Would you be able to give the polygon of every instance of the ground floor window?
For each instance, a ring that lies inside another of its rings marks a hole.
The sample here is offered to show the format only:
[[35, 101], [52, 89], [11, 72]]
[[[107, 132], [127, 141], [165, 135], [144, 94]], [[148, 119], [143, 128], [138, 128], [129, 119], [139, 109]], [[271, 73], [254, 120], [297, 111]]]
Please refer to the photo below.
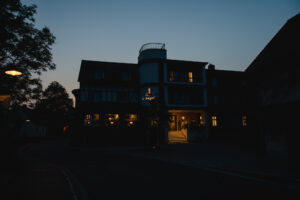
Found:
[[98, 126], [100, 122], [100, 115], [99, 113], [95, 113], [93, 114], [85, 114], [84, 119], [84, 125], [87, 126]]
[[125, 119], [126, 125], [129, 126], [135, 126], [137, 121], [137, 114], [126, 114]]
[[85, 127], [86, 126], [99, 126], [114, 127], [122, 125], [122, 126], [126, 126], [131, 127], [136, 126], [138, 121], [138, 117], [137, 113], [128, 113], [124, 114], [114, 113], [104, 113], [100, 115], [99, 113], [88, 113], [86, 114], [85, 114], [83, 119]]
[[183, 110], [169, 110], [169, 130], [172, 131], [179, 131], [183, 129], [192, 128], [200, 128], [205, 126], [204, 112], [203, 111]]
[[169, 118], [169, 130], [176, 131], [177, 129], [177, 116], [175, 115], [170, 115]]
[[119, 124], [119, 114], [105, 114], [104, 116], [104, 120], [105, 126], [118, 126]]
[[242, 126], [245, 127], [247, 126], [247, 116], [242, 116]]
[[217, 116], [212, 116], [212, 125], [213, 127], [217, 127]]

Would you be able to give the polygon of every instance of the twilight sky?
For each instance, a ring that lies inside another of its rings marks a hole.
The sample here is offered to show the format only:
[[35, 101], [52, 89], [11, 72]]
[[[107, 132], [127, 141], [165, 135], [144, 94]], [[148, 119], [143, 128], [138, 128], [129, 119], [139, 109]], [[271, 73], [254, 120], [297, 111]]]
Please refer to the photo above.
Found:
[[36, 24], [38, 28], [48, 26], [57, 39], [52, 49], [54, 62], [58, 68], [54, 71], [45, 72], [42, 77], [44, 88], [52, 81], [58, 81], [66, 88], [72, 97], [71, 91], [79, 87], [77, 80], [82, 59], [90, 60], [137, 63], [138, 52], [142, 44], [150, 42], [161, 42], [166, 44], [167, 58], [172, 59], [210, 62], [215, 65], [217, 69], [234, 70], [245, 70], [252, 61], [284, 24], [290, 18], [300, 12], [300, 0], [295, 0], [21, 0], [25, 4], [37, 4]]

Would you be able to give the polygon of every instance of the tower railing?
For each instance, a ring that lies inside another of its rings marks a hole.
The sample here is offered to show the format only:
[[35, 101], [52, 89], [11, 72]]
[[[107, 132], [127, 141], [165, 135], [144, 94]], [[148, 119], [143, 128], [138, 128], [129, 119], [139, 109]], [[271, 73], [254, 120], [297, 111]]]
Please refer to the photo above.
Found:
[[160, 49], [165, 50], [165, 44], [163, 43], [147, 43], [143, 45], [142, 46], [139, 51], [139, 53], [140, 53], [146, 50], [151, 49]]

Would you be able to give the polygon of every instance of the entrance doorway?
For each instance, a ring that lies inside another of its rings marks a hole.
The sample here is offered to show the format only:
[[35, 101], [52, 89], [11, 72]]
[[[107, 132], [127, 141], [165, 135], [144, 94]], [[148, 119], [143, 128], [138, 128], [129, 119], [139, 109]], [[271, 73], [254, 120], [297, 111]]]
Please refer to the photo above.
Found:
[[189, 136], [191, 136], [191, 132], [193, 135], [195, 131], [199, 130], [199, 127], [203, 126], [204, 128], [204, 111], [184, 110], [169, 110], [169, 123], [168, 138], [168, 142], [171, 143], [187, 143], [188, 141]]

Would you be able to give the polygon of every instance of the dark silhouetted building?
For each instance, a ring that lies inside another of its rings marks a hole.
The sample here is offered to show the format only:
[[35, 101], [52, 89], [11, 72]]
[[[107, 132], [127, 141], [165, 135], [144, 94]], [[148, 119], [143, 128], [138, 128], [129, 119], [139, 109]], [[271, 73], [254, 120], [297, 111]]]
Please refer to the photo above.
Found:
[[209, 113], [210, 125], [209, 133], [211, 138], [233, 139], [233, 137], [240, 140], [242, 136], [247, 128], [247, 101], [246, 97], [247, 91], [247, 83], [243, 72], [239, 71], [234, 71], [216, 70], [214, 66], [210, 66], [207, 71], [207, 80], [208, 102], [208, 109]]
[[299, 150], [299, 129], [298, 125], [300, 101], [300, 58], [300, 53], [299, 49], [300, 45], [300, 13], [294, 17], [288, 20], [284, 26], [279, 31], [253, 61], [246, 70], [250, 87], [249, 99], [251, 120], [249, 124], [258, 141], [261, 147], [266, 151], [268, 155], [289, 155], [294, 157]]

